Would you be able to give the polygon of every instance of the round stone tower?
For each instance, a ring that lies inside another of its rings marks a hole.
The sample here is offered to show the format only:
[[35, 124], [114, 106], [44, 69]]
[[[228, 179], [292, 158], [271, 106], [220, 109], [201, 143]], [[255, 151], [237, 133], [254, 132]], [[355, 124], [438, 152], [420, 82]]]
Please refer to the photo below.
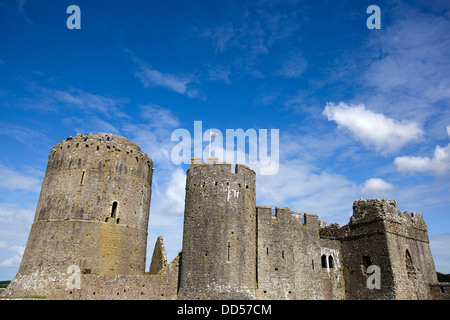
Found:
[[23, 289], [23, 294], [37, 294], [44, 295], [48, 283], [66, 280], [69, 266], [75, 266], [81, 273], [133, 275], [144, 274], [153, 164], [151, 159], [135, 144], [124, 138], [110, 134], [100, 133], [85, 136], [80, 134], [62, 141], [53, 147], [50, 154], [33, 223], [19, 270], [12, 287], [18, 290]]
[[237, 164], [234, 173], [231, 172], [231, 164], [221, 163], [210, 157], [207, 164], [196, 163], [194, 158], [187, 173], [185, 211], [181, 265], [179, 299], [251, 299], [255, 297], [256, 283], [256, 214], [255, 191], [255, 172], [246, 166]]

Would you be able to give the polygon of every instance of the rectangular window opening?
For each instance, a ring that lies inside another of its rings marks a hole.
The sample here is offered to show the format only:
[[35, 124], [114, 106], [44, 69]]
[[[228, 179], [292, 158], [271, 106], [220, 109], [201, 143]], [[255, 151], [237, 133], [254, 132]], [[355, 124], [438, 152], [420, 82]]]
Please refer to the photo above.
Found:
[[85, 174], [85, 170], [83, 170], [80, 184], [81, 186], [83, 183], [83, 182]]

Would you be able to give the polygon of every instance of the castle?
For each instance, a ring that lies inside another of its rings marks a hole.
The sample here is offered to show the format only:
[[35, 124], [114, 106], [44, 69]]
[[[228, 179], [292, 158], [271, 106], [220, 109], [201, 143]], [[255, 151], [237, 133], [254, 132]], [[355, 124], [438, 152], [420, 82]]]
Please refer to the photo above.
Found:
[[146, 253], [153, 168], [153, 161], [137, 145], [124, 138], [109, 134], [101, 133], [85, 135], [79, 134], [56, 145], [51, 150], [38, 204], [25, 251], [17, 275], [2, 295], [11, 297], [44, 296], [50, 299], [281, 299], [449, 299], [450, 283], [438, 283], [429, 244], [427, 227], [421, 214], [398, 211], [395, 200], [359, 199], [353, 203], [353, 215], [347, 225], [327, 224], [314, 214], [293, 212], [289, 207], [256, 206], [256, 174], [251, 168], [240, 164], [233, 166], [210, 157], [206, 163], [194, 157], [187, 172], [182, 252], [168, 264], [162, 237], [157, 238], [149, 270], [145, 271]]

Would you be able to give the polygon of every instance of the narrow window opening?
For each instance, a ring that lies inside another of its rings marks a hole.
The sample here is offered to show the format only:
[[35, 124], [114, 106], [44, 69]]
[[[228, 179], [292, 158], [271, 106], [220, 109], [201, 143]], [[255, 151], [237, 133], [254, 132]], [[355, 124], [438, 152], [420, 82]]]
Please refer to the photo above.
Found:
[[321, 258], [322, 269], [323, 268], [327, 268], [327, 262], [326, 255], [322, 255]]
[[228, 243], [227, 248], [228, 249], [227, 256], [227, 260], [229, 263], [230, 259], [230, 250], [231, 246], [229, 241]]
[[284, 250], [282, 250], [282, 259], [286, 258], [285, 257], [284, 254]]
[[415, 267], [414, 266], [409, 250], [406, 250], [405, 255], [405, 261], [407, 273], [408, 279], [416, 279]]
[[117, 218], [116, 223], [116, 224], [120, 224], [119, 223], [120, 218]]
[[112, 205], [111, 214], [111, 218], [116, 218], [117, 208], [118, 204], [115, 200]]
[[266, 248], [266, 255], [270, 254], [269, 253], [269, 248]]
[[445, 289], [442, 285], [440, 288], [441, 293], [445, 293]]
[[271, 214], [272, 216], [276, 216], [276, 208], [275, 207], [271, 207]]
[[363, 264], [365, 269], [367, 269], [371, 264], [372, 266], [371, 258], [368, 256], [363, 256]]
[[312, 268], [314, 271], [314, 260], [312, 260]]
[[328, 258], [328, 262], [329, 268], [334, 268], [334, 261], [332, 256], [330, 255]]
[[98, 152], [99, 150], [99, 146], [98, 145], [96, 149], [97, 149]]
[[83, 182], [85, 174], [85, 170], [83, 170], [80, 184], [81, 186], [83, 183]]

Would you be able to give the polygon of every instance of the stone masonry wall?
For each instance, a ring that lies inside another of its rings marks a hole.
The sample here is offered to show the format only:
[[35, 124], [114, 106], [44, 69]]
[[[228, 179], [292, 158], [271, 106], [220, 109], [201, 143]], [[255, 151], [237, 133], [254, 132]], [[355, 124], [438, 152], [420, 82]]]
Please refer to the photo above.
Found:
[[183, 243], [180, 279], [180, 299], [250, 299], [254, 298], [256, 286], [256, 217], [255, 192], [255, 172], [246, 166], [242, 165], [235, 165], [235, 172], [231, 172], [231, 164], [214, 161], [206, 164], [192, 164], [187, 173], [185, 210], [183, 236]]
[[[150, 158], [139, 150], [138, 146], [124, 138], [102, 133], [86, 135], [78, 134], [74, 138], [62, 141], [52, 148], [43, 182], [34, 220], [18, 274], [12, 287], [16, 290], [25, 290], [34, 295], [45, 295], [46, 281], [50, 284], [64, 274], [70, 265], [77, 265], [83, 273], [133, 275], [143, 275], [145, 271], [146, 248], [153, 164]], [[36, 284], [35, 290], [30, 286], [30, 282]], [[28, 279], [25, 284], [18, 279]], [[33, 276], [40, 276], [33, 281]]]
[[179, 255], [175, 259], [162, 270], [154, 275], [147, 274], [143, 275], [97, 275], [93, 274], [87, 275], [85, 274], [81, 275], [80, 289], [68, 289], [64, 284], [56, 290], [50, 293], [48, 299], [65, 300], [161, 300], [173, 300], [177, 298], [179, 266]]
[[323, 288], [320, 264], [320, 246], [317, 216], [312, 214], [303, 214], [304, 222], [300, 213], [292, 212], [289, 208], [275, 207], [275, 215], [271, 215], [271, 207], [257, 206], [257, 245], [258, 251], [257, 260], [258, 299], [287, 299], [291, 300], [300, 299], [323, 299]]

